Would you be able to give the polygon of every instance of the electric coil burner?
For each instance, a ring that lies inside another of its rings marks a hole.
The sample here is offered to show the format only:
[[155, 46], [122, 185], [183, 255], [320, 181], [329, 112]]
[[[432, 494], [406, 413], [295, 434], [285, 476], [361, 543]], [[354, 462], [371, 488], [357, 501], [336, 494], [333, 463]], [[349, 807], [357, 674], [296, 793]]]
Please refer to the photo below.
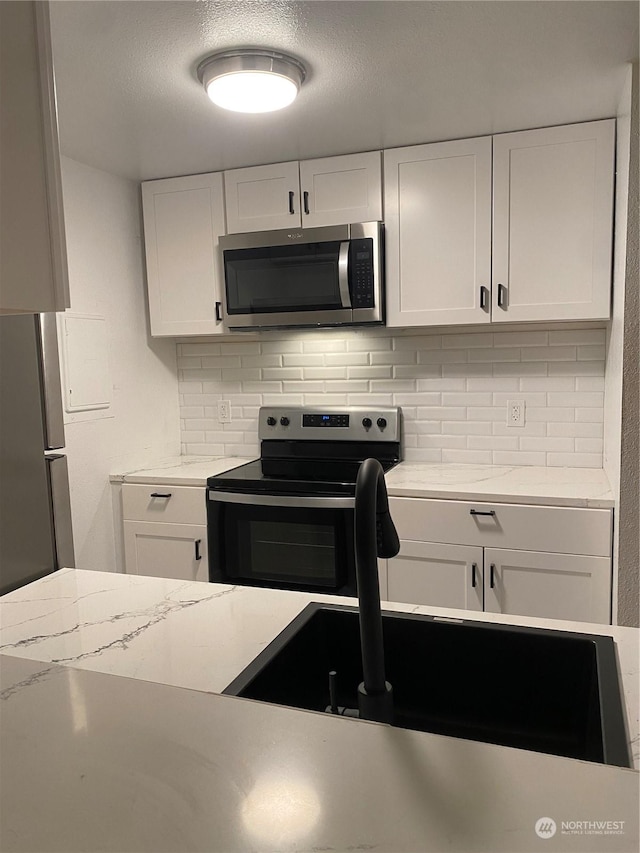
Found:
[[351, 595], [356, 595], [353, 531], [355, 484], [360, 465], [365, 458], [377, 458], [386, 473], [400, 460], [401, 411], [397, 408], [371, 409], [360, 407], [323, 409], [319, 407], [261, 407], [259, 416], [260, 459], [207, 479], [207, 510], [210, 580], [216, 582]]

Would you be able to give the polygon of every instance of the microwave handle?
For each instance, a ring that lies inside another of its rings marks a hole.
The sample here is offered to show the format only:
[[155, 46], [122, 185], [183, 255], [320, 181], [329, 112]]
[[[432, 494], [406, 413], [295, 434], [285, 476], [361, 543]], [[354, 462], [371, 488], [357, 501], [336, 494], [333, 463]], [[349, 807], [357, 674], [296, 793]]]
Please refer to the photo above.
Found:
[[350, 244], [349, 241], [343, 241], [340, 245], [338, 264], [338, 279], [342, 308], [352, 308], [349, 286], [349, 248]]

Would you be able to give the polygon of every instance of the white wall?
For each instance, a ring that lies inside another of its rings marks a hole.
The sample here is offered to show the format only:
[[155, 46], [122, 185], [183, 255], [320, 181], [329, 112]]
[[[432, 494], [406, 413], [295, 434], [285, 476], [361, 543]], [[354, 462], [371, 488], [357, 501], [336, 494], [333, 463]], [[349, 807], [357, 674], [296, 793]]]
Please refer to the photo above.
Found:
[[107, 322], [109, 371], [112, 390], [110, 408], [65, 416], [76, 564], [80, 568], [111, 570], [118, 568], [120, 528], [114, 521], [109, 474], [139, 467], [180, 452], [175, 341], [149, 339], [141, 235], [139, 185], [63, 157], [63, 185], [70, 282], [71, 312], [103, 316]]
[[[257, 414], [259, 405], [402, 406], [404, 417], [404, 454], [407, 461], [553, 466], [602, 467], [605, 328], [538, 329], [517, 331], [426, 333], [393, 334], [386, 330], [374, 331], [309, 330], [287, 335], [268, 334], [259, 341], [235, 339], [191, 342], [185, 339], [178, 346], [182, 446], [185, 454], [257, 455]], [[507, 400], [525, 400], [526, 424], [517, 428], [507, 427]], [[229, 424], [218, 424], [216, 404], [219, 399], [231, 400], [233, 421]]]

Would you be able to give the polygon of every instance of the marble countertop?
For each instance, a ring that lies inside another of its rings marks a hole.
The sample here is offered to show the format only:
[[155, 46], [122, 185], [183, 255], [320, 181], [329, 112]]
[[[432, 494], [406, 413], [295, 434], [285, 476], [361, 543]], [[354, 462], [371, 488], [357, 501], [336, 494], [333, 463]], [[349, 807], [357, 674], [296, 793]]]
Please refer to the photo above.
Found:
[[[51, 663], [185, 688], [217, 693], [223, 690], [310, 601], [355, 604], [353, 598], [109, 573], [64, 569], [0, 598], [0, 653], [41, 661], [38, 679], [47, 680]], [[520, 617], [384, 602], [385, 610], [429, 614], [444, 618], [492, 622], [607, 635], [615, 638], [622, 680], [631, 752], [636, 767], [640, 766], [638, 629]]]
[[[376, 851], [382, 853], [511, 853], [543, 850], [556, 853], [630, 853], [638, 848], [638, 772], [319, 714], [54, 665], [43, 679], [40, 662], [4, 655], [0, 656], [2, 780], [0, 811], [3, 853], [122, 851], [129, 853], [318, 853], [322, 851]], [[539, 822], [556, 827], [553, 838], [537, 837]], [[601, 821], [601, 829], [590, 828], [585, 821]]]
[[[638, 773], [634, 771], [275, 706], [218, 694], [311, 599], [352, 604], [354, 599], [65, 569], [0, 598], [2, 800], [2, 853], [17, 851], [222, 851], [377, 851], [391, 853], [501, 851], [636, 851], [638, 843]], [[611, 635], [616, 643], [634, 757], [638, 761], [638, 630], [492, 615], [491, 621]], [[386, 603], [384, 609], [428, 613], [440, 617], [482, 621], [487, 615]], [[553, 840], [539, 838], [534, 829], [540, 818], [552, 818], [557, 827]], [[617, 822], [604, 829], [586, 828], [585, 820]]]
[[[402, 462], [385, 475], [389, 495], [411, 497], [577, 507], [612, 508], [615, 502], [606, 474], [602, 469], [454, 464], [429, 464]], [[152, 468], [111, 475], [111, 482], [204, 486], [208, 477], [248, 462], [249, 458], [223, 458], [182, 456], [169, 459]]]
[[[62, 570], [0, 598], [1, 725], [2, 775], [2, 851], [124, 851], [291, 852], [375, 850], [381, 853], [504, 851], [636, 851], [638, 833], [638, 773], [634, 771], [275, 706], [218, 694], [311, 599], [352, 604], [354, 599], [68, 569]], [[637, 630], [527, 618], [526, 624], [614, 636], [617, 647], [633, 754], [638, 761], [638, 634]], [[386, 609], [481, 621], [483, 614], [385, 603]], [[538, 838], [534, 828], [541, 817], [556, 822], [554, 841]], [[575, 829], [578, 821], [614, 821], [606, 830]], [[517, 625], [524, 620], [492, 615], [492, 621]]]
[[208, 477], [221, 473], [251, 461], [251, 458], [235, 457], [177, 456], [162, 460], [152, 467], [126, 472], [118, 472], [110, 474], [110, 482], [115, 483], [141, 483], [157, 485], [167, 485], [204, 486]]

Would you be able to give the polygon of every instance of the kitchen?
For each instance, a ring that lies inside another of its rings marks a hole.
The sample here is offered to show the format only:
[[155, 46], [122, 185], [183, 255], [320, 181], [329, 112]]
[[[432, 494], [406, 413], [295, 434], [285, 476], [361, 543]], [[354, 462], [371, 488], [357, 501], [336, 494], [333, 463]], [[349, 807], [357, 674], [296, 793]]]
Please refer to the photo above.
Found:
[[[451, 110], [452, 95], [444, 105], [435, 91], [429, 93], [430, 112], [449, 116], [439, 133], [420, 125], [409, 102], [395, 119], [402, 122], [402, 133], [388, 125], [383, 132], [371, 127], [371, 117], [363, 116], [369, 135], [356, 136], [356, 127], [344, 131], [355, 135], [336, 148], [336, 141], [320, 138], [292, 143], [286, 138], [301, 139], [301, 127], [289, 135], [282, 119], [271, 118], [260, 157], [233, 145], [218, 161], [208, 150], [210, 143], [194, 133], [175, 149], [180, 155], [168, 166], [159, 141], [163, 136], [156, 98], [162, 103], [162, 91], [148, 95], [146, 110], [156, 103], [156, 115], [143, 113], [155, 139], [146, 138], [143, 148], [150, 164], [133, 179], [124, 177], [132, 167], [116, 161], [124, 150], [139, 158], [140, 142], [131, 140], [131, 127], [125, 127], [125, 109], [113, 102], [111, 92], [103, 92], [93, 133], [90, 124], [92, 88], [81, 75], [66, 77], [76, 111], [65, 116], [64, 89], [65, 63], [70, 74], [75, 56], [87, 49], [99, 68], [114, 45], [105, 38], [103, 56], [98, 53], [103, 32], [126, 45], [128, 32], [133, 41], [156, 44], [163, 31], [170, 30], [180, 12], [169, 3], [148, 12], [136, 10], [134, 16], [147, 15], [144, 38], [126, 18], [119, 22], [108, 15], [109, 4], [98, 4], [93, 21], [73, 8], [84, 4], [63, 4], [52, 12], [55, 53], [56, 37], [69, 39], [75, 47], [57, 56], [62, 143], [63, 147], [63, 174], [72, 313], [106, 318], [110, 337], [108, 347], [112, 397], [107, 408], [66, 414], [66, 433], [71, 477], [76, 566], [111, 571], [124, 550], [120, 518], [114, 512], [109, 476], [155, 466], [160, 460], [180, 455], [181, 443], [188, 455], [256, 457], [258, 453], [255, 424], [256, 408], [262, 405], [373, 405], [372, 391], [383, 396], [375, 402], [386, 406], [392, 393], [392, 403], [411, 409], [409, 395], [474, 393], [486, 395], [486, 375], [476, 373], [477, 389], [455, 386], [442, 390], [428, 389], [429, 381], [462, 378], [454, 373], [456, 364], [465, 366], [464, 381], [472, 380], [478, 354], [494, 366], [491, 375], [509, 379], [514, 362], [519, 368], [525, 361], [521, 354], [527, 348], [529, 370], [543, 363], [546, 375], [567, 378], [561, 371], [568, 361], [589, 363], [595, 372], [581, 378], [598, 379], [604, 369], [607, 324], [545, 324], [488, 333], [476, 327], [440, 329], [416, 336], [415, 331], [391, 336], [383, 332], [337, 331], [289, 334], [263, 333], [259, 340], [234, 337], [225, 340], [149, 337], [146, 312], [146, 285], [143, 263], [138, 181], [297, 159], [403, 146], [617, 116], [625, 82], [619, 71], [606, 107], [590, 103], [594, 96], [590, 88], [579, 88], [558, 105], [551, 95], [556, 89], [541, 67], [536, 69], [540, 88], [526, 95], [522, 88], [526, 65], [520, 69], [518, 98], [511, 97], [509, 123], [499, 110], [507, 111], [507, 101], [496, 102], [492, 119], [478, 105], [479, 92], [465, 100], [466, 109]], [[405, 459], [426, 464], [463, 461], [482, 465], [486, 459], [486, 442], [460, 442], [460, 435], [446, 433], [438, 445], [433, 437], [444, 433], [422, 432], [406, 432]], [[199, 103], [203, 93], [186, 68], [219, 43], [207, 40], [180, 60], [186, 96]], [[621, 394], [622, 374], [610, 368], [624, 357], [624, 348], [615, 356], [616, 299], [609, 343], [605, 395]], [[525, 25], [509, 19], [508, 11], [494, 18], [486, 7], [473, 22], [474, 32], [486, 33], [505, 19], [519, 31], [535, 25], [535, 13], [528, 10]], [[207, 410], [226, 398], [232, 400], [232, 422], [221, 428]], [[370, 11], [372, 25], [394, 30], [383, 8], [388, 4], [375, 4], [379, 12]], [[620, 431], [620, 407], [600, 402], [602, 420], [610, 419]], [[616, 482], [616, 456], [605, 449], [605, 465], [612, 487]], [[623, 602], [632, 601], [619, 624], [634, 624], [635, 611], [632, 597], [621, 596]], [[620, 243], [614, 249], [614, 295], [620, 276]], [[460, 421], [453, 398], [449, 418], [440, 414], [443, 424]], [[276, 45], [314, 57], [285, 38]], [[301, 89], [301, 98], [308, 93], [312, 109], [312, 77]], [[341, 21], [350, 33], [362, 17], [354, 14], [351, 22]], [[587, 390], [574, 383], [573, 393], [602, 394], [602, 390]], [[492, 454], [507, 451], [511, 442], [491, 450], [490, 463], [497, 463]], [[443, 7], [439, 4], [436, 32], [445, 23]], [[89, 163], [88, 150], [101, 158], [99, 169]], [[633, 578], [619, 577], [624, 590], [633, 589]], [[457, 80], [456, 96], [462, 99], [465, 80]], [[240, 391], [236, 388], [238, 370], [246, 371]], [[406, 28], [415, 30], [419, 22], [408, 15]], [[583, 36], [588, 36], [592, 22], [582, 20]], [[565, 388], [545, 388], [543, 393], [565, 393]], [[251, 21], [260, 20], [259, 8], [252, 8]], [[434, 424], [433, 411], [423, 418], [426, 424]], [[438, 58], [437, 45], [424, 53]], [[510, 339], [496, 337], [518, 334], [517, 345]], [[586, 403], [575, 405], [574, 410], [594, 408]], [[434, 407], [426, 400], [423, 408], [439, 408], [441, 396]], [[398, 32], [400, 44], [409, 37], [406, 32]], [[435, 80], [442, 83], [443, 72], [434, 71]], [[578, 347], [591, 358], [578, 358]], [[632, 572], [632, 559], [621, 562]], [[544, 20], [536, 25], [548, 35]], [[539, 373], [528, 373], [531, 380], [541, 378]], [[115, 140], [108, 135], [115, 130], [121, 133]], [[512, 452], [541, 453], [524, 448]], [[630, 465], [622, 465], [623, 480]], [[274, 371], [279, 378], [271, 378], [265, 371]], [[525, 393], [541, 394], [531, 386]], [[527, 436], [531, 442], [539, 437], [534, 433]], [[532, 121], [533, 108], [541, 110]], [[286, 32], [287, 17], [280, 24]], [[548, 438], [567, 438], [561, 433]], [[511, 458], [506, 466], [519, 464]], [[362, 352], [370, 356], [363, 363]], [[532, 429], [530, 420], [523, 429]], [[468, 41], [475, 40], [467, 30]]]

